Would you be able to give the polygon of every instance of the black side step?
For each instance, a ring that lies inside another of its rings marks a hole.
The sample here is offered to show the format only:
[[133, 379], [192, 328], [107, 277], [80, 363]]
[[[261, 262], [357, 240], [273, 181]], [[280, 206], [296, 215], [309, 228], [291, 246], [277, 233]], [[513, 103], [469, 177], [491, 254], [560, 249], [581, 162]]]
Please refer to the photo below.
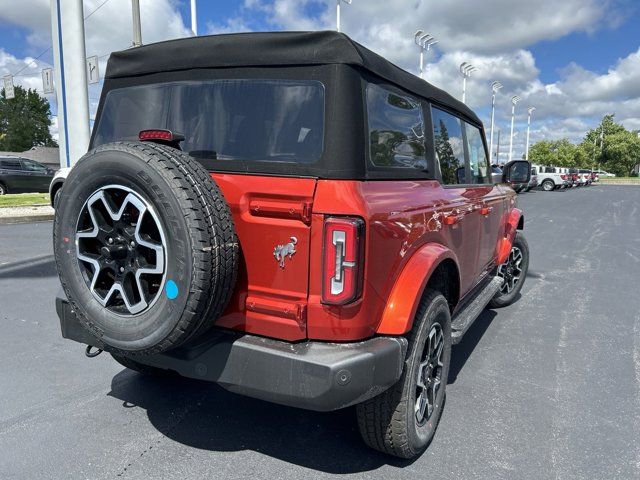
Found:
[[473, 298], [457, 313], [452, 320], [452, 343], [456, 344], [460, 342], [464, 334], [481, 313], [493, 297], [500, 291], [503, 281], [501, 277], [494, 277], [489, 281], [475, 293]]

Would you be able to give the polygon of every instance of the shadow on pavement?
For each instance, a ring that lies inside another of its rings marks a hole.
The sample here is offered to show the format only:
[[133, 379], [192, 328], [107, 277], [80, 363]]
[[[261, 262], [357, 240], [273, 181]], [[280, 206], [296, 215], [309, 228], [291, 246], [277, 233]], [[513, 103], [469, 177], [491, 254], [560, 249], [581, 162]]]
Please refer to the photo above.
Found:
[[0, 266], [0, 279], [31, 278], [53, 277], [58, 275], [57, 274], [55, 263], [53, 255], [43, 255], [45, 256], [37, 257]]
[[451, 361], [448, 379], [448, 384], [452, 384], [456, 382], [457, 377], [493, 320], [497, 314], [495, 311], [486, 309], [475, 321], [464, 335], [460, 343], [453, 346], [452, 351]]
[[528, 270], [526, 276], [526, 278], [533, 278], [538, 279], [543, 278], [543, 275], [539, 273], [535, 272], [531, 270]]
[[[251, 450], [294, 464], [326, 473], [343, 474], [372, 471], [384, 465], [403, 467], [413, 463], [377, 453], [365, 446], [359, 435], [355, 411], [353, 407], [333, 412], [323, 413], [302, 410], [270, 403], [234, 394], [215, 384], [177, 377], [149, 377], [124, 369], [113, 378], [109, 395], [123, 401], [123, 408], [144, 408], [153, 427], [170, 439], [193, 448], [215, 452]], [[453, 347], [448, 383], [453, 383], [482, 337], [497, 314], [491, 310], [485, 310], [466, 333], [461, 343]]]
[[360, 437], [354, 407], [327, 413], [307, 411], [273, 404], [230, 393], [215, 384], [180, 378], [153, 378], [125, 370], [113, 377], [110, 395], [123, 401], [123, 408], [144, 408], [152, 425], [165, 436], [184, 445], [213, 452], [226, 452], [252, 450], [277, 459], [322, 472], [342, 474], [371, 471], [387, 464], [402, 467], [412, 463], [378, 453], [365, 446]]

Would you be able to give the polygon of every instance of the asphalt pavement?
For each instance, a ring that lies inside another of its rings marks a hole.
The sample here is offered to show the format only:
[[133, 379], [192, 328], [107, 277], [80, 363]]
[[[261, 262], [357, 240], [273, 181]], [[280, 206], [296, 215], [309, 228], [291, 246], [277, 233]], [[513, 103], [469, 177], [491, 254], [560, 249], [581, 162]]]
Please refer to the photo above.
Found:
[[51, 250], [51, 223], [0, 226], [0, 479], [144, 479], [239, 478], [300, 479], [329, 477], [403, 479], [439, 478], [534, 479], [640, 479], [640, 187], [594, 186], [563, 192], [532, 192], [519, 196], [519, 204], [525, 211], [525, 231], [531, 250], [530, 272], [520, 298], [512, 307], [484, 312], [453, 352], [445, 409], [433, 443], [425, 454], [413, 462], [400, 461], [368, 450], [360, 441], [353, 409], [330, 413], [315, 413], [270, 404], [232, 394], [215, 385], [184, 379], [152, 379], [124, 369], [105, 354], [87, 360], [83, 346], [61, 338], [53, 300], [59, 287]]

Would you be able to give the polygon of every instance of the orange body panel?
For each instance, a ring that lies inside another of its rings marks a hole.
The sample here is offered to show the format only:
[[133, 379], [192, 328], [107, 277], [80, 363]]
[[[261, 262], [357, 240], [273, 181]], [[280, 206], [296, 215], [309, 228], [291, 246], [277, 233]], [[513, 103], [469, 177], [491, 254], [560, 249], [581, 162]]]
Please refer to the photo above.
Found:
[[[445, 187], [433, 180], [393, 180], [371, 181], [323, 180], [214, 173], [213, 177], [221, 188], [231, 208], [240, 243], [242, 261], [236, 290], [229, 307], [217, 322], [219, 326], [291, 341], [309, 339], [335, 341], [350, 341], [363, 339], [379, 334], [401, 334], [410, 329], [421, 294], [432, 270], [446, 257], [455, 261], [460, 273], [460, 293], [462, 297], [474, 287], [488, 269], [493, 267], [504, 239], [512, 227], [504, 224], [517, 217], [506, 213], [512, 202], [502, 187], [488, 185]], [[322, 304], [323, 231], [325, 216], [356, 216], [365, 221], [364, 279], [361, 298], [348, 305], [332, 306]], [[295, 236], [295, 253], [285, 259], [283, 269], [274, 256], [274, 247], [288, 243]], [[455, 221], [444, 221], [448, 217], [455, 217]]]
[[512, 246], [517, 230], [518, 225], [522, 216], [522, 210], [513, 207], [505, 216], [503, 235], [498, 243], [496, 256], [497, 258], [496, 262], [498, 265], [505, 262], [507, 259], [511, 250]]
[[385, 308], [377, 333], [382, 334], [398, 335], [403, 334], [410, 330], [418, 307], [417, 299], [421, 298], [428, 281], [436, 267], [445, 259], [450, 259], [457, 263], [457, 259], [447, 247], [439, 244], [429, 244], [420, 248], [405, 267], [395, 284]]

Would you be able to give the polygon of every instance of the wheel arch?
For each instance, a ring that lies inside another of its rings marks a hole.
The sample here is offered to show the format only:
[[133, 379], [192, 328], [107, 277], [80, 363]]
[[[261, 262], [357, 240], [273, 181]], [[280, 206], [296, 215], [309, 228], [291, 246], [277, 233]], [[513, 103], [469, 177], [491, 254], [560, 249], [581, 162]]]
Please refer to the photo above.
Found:
[[49, 196], [50, 196], [50, 202], [52, 207], [55, 207], [54, 202], [55, 196], [58, 191], [63, 187], [64, 181], [62, 180], [51, 184]]
[[395, 283], [390, 294], [380, 322], [376, 330], [377, 334], [402, 335], [411, 330], [416, 312], [427, 287], [440, 290], [447, 300], [452, 311], [459, 300], [460, 280], [457, 258], [454, 253], [446, 247], [440, 244], [430, 243], [419, 248], [406, 263]]

